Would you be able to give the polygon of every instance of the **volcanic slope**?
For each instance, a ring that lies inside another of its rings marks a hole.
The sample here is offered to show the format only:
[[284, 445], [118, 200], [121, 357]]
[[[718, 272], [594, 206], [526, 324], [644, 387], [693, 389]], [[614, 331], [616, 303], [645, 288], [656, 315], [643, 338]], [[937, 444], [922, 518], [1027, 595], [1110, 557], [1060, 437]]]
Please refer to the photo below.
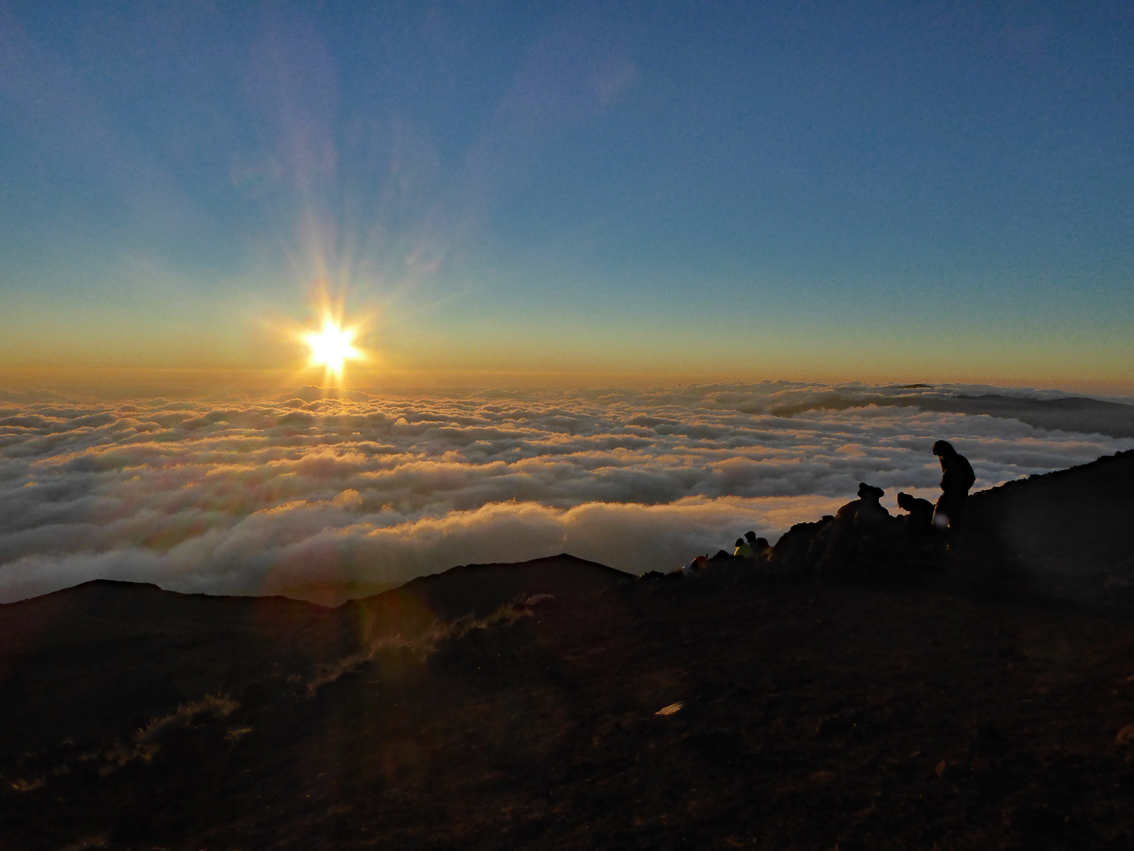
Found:
[[[0, 849], [501, 848], [1130, 848], [1134, 838], [1134, 620], [1127, 609], [1051, 605], [1058, 583], [1043, 585], [1047, 598], [1012, 595], [1007, 578], [1028, 574], [1030, 556], [1001, 571], [1006, 522], [1079, 531], [1061, 506], [1088, 479], [1129, 462], [1118, 455], [1086, 471], [1040, 477], [973, 498], [972, 529], [944, 577], [994, 571], [996, 596], [966, 579], [961, 593], [939, 578], [879, 587], [766, 578], [735, 564], [722, 564], [693, 580], [670, 576], [637, 580], [567, 556], [522, 565], [466, 567], [334, 610], [288, 600], [187, 597], [144, 586], [99, 582], [0, 608]], [[1081, 563], [1100, 575], [1116, 575], [1129, 529], [1102, 525], [1079, 548]], [[1003, 548], [979, 563], [960, 563], [982, 543]], [[1043, 489], [1027, 522], [1007, 498], [1029, 504], [1031, 489]], [[993, 520], [980, 521], [979, 502], [1001, 503]]]
[[1070, 599], [1125, 611], [1134, 606], [1134, 451], [1126, 451], [1069, 469], [1030, 477], [974, 494], [969, 500], [965, 527], [956, 547], [963, 561], [956, 565], [955, 578], [1000, 585], [1010, 594], [1025, 590], [1055, 598]]

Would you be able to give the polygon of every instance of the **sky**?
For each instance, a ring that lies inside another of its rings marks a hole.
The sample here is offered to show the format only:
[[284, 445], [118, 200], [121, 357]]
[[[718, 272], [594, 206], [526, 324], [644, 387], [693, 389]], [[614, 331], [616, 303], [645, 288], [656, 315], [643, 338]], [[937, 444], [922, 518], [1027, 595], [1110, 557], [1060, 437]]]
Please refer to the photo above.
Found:
[[1134, 7], [1125, 2], [392, 3], [0, 2], [0, 387], [76, 391], [104, 385], [120, 396], [190, 385], [196, 390], [314, 383], [299, 332], [318, 323], [322, 293], [341, 308], [369, 357], [347, 371], [347, 385], [656, 384], [674, 376], [805, 381], [977, 382], [1129, 395], [1134, 391]]

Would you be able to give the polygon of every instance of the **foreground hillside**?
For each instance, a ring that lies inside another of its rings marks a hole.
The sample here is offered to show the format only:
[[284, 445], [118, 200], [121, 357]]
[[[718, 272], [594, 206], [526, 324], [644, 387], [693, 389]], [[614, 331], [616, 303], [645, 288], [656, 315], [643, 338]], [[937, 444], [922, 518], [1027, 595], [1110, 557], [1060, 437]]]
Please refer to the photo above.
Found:
[[[1129, 460], [1118, 458], [989, 492], [986, 510], [950, 563], [901, 581], [816, 584], [807, 577], [768, 578], [734, 563], [720, 563], [698, 578], [657, 577], [638, 580], [567, 556], [522, 565], [463, 567], [336, 610], [287, 600], [189, 597], [123, 583], [95, 583], [0, 609], [0, 849], [585, 848], [1130, 848], [1134, 837], [1134, 621], [1125, 607], [1057, 596], [1060, 571], [1074, 570], [1065, 552], [1037, 566], [1037, 551], [1006, 552], [1003, 541], [1035, 522], [1055, 530], [1054, 509], [1078, 489], [1082, 498]], [[1097, 525], [1093, 538], [1079, 537], [1080, 564], [1090, 577], [1118, 576], [1130, 551], [1128, 528]], [[1076, 534], [1074, 511], [1059, 511], [1060, 533]]]
[[1013, 482], [971, 496], [968, 526], [957, 547], [964, 559], [954, 566], [953, 574], [979, 581], [1001, 583], [1008, 591], [1025, 589], [1056, 598], [1074, 599], [1100, 607], [1130, 611], [1134, 604], [1134, 451], [1125, 451], [1079, 466]]
[[[1134, 718], [1134, 627], [1131, 623], [940, 595], [830, 587], [770, 586], [724, 575], [703, 581], [639, 583], [569, 604], [536, 606], [527, 613], [425, 646], [393, 647], [327, 669], [300, 652], [243, 672], [231, 669], [192, 700], [171, 697], [195, 684], [191, 671], [139, 669], [140, 679], [159, 676], [169, 698], [164, 709], [135, 714], [129, 693], [100, 708], [101, 729], [91, 727], [90, 706], [70, 698], [83, 661], [59, 659], [54, 689], [22, 695], [48, 711], [38, 723], [30, 712], [21, 722], [42, 734], [27, 752], [8, 740], [0, 796], [0, 847], [16, 849], [83, 847], [141, 848], [602, 847], [911, 848], [1129, 848], [1134, 839], [1132, 751], [1116, 737]], [[229, 637], [230, 656], [252, 655], [262, 637]], [[685, 707], [666, 717], [654, 713], [679, 701]]]

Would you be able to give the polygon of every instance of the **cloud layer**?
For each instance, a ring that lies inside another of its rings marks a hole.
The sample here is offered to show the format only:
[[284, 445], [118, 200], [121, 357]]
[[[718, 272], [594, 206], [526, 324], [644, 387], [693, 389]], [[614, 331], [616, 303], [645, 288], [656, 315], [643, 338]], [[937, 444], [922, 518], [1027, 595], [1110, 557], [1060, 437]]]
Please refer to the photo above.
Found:
[[950, 439], [971, 460], [981, 488], [1134, 447], [1134, 439], [1036, 428], [1019, 420], [915, 407], [918, 389], [768, 383], [642, 391], [604, 390], [537, 392], [494, 391], [391, 397], [358, 392], [327, 400], [309, 388], [271, 401], [232, 397], [187, 402], [157, 399], [117, 405], [0, 392], [0, 601], [12, 601], [101, 577], [151, 582], [173, 590], [219, 594], [284, 593], [326, 600], [325, 586], [381, 587], [463, 563], [520, 560], [565, 551], [633, 572], [669, 568], [697, 554], [716, 551], [749, 529], [773, 540], [795, 521], [814, 519], [853, 498], [859, 480], [883, 487], [890, 508], [899, 489], [933, 498], [940, 471], [929, 449], [936, 438]]

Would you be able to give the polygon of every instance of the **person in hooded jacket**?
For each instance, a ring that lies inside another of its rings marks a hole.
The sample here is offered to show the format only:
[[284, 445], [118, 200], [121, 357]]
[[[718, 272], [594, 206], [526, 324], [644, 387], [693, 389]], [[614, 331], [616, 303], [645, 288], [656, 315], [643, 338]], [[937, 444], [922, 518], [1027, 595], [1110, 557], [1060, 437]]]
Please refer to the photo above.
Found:
[[943, 473], [941, 481], [942, 494], [935, 505], [933, 520], [934, 526], [943, 531], [947, 529], [955, 532], [960, 525], [968, 492], [975, 482], [975, 475], [971, 466], [966, 458], [957, 452], [951, 444], [943, 440], [938, 440], [933, 446], [933, 452], [939, 459]]

